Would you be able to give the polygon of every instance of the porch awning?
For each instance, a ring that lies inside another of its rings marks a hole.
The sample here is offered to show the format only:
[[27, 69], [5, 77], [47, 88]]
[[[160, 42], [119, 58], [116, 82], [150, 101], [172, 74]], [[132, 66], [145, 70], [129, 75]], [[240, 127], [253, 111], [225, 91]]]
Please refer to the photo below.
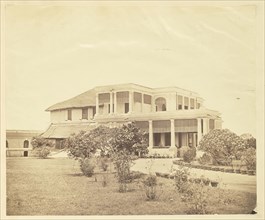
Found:
[[97, 127], [95, 126], [97, 125], [81, 124], [72, 125], [68, 124], [51, 124], [50, 126], [41, 136], [45, 138], [56, 138], [60, 139], [67, 138], [72, 134], [74, 133], [78, 133], [82, 130], [85, 131], [89, 131]]

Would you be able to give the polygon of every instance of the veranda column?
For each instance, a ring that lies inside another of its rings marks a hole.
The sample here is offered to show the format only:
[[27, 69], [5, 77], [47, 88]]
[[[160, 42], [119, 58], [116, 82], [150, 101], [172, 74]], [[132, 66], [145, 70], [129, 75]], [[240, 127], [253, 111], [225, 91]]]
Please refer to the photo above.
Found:
[[209, 119], [207, 118], [203, 118], [203, 135], [207, 134], [209, 131]]
[[149, 120], [149, 148], [153, 148], [153, 131], [152, 120]]
[[116, 115], [117, 111], [117, 94], [118, 93], [114, 92], [114, 112]]
[[100, 114], [99, 113], [99, 97], [97, 92], [96, 97], [96, 115]]
[[197, 146], [199, 146], [199, 143], [202, 137], [201, 126], [201, 118], [197, 118]]
[[110, 114], [114, 113], [113, 112], [113, 94], [114, 93], [110, 92]]
[[172, 119], [170, 120], [171, 124], [171, 147], [175, 147], [175, 128], [174, 119]]

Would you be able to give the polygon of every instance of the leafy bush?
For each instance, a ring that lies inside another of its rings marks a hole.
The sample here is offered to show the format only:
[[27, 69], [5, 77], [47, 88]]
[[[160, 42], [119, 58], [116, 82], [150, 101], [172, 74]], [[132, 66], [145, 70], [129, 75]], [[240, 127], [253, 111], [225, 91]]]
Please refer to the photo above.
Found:
[[196, 148], [192, 147], [189, 149], [189, 150], [184, 153], [183, 157], [183, 161], [186, 162], [191, 163], [189, 162], [193, 161], [196, 156]]
[[196, 184], [192, 183], [188, 185], [189, 191], [188, 189], [189, 193], [184, 195], [187, 197], [188, 196], [187, 200], [190, 201], [186, 204], [188, 205], [188, 209], [187, 213], [190, 214], [209, 214], [209, 212], [207, 209], [208, 204], [210, 195], [209, 190], [209, 188], [202, 183], [200, 184]]
[[222, 165], [231, 165], [232, 159], [234, 158], [239, 160], [241, 156], [246, 147], [245, 141], [234, 133], [227, 129], [213, 129], [215, 130], [211, 130], [208, 134], [204, 135], [202, 139], [199, 144], [199, 149], [204, 151], [212, 156], [213, 160], [213, 164]]
[[212, 164], [212, 158], [210, 154], [206, 153], [204, 153], [198, 160], [199, 163], [204, 165], [208, 164]]
[[175, 170], [174, 174], [175, 184], [175, 186], [176, 188], [179, 193], [183, 193], [187, 191], [188, 189], [188, 184], [189, 170], [187, 168], [181, 167], [179, 168], [181, 169]]
[[88, 132], [84, 131], [80, 131], [80, 132], [76, 134], [72, 134], [65, 142], [66, 147], [69, 151], [68, 155], [74, 157], [75, 159], [92, 157], [99, 149], [104, 156], [104, 154], [108, 154], [111, 150], [111, 145], [109, 144], [109, 140], [111, 137], [114, 130], [114, 129], [109, 128], [104, 126], [100, 126]]
[[33, 150], [33, 154], [42, 159], [46, 159], [50, 153], [51, 151], [50, 152], [50, 147], [44, 146], [42, 147], [38, 147]]
[[118, 179], [119, 185], [119, 192], [127, 192], [127, 185], [130, 181], [130, 169], [132, 162], [135, 158], [135, 154], [139, 148], [143, 149], [144, 147], [147, 148], [147, 138], [146, 133], [142, 131], [137, 127], [136, 127], [135, 123], [128, 123], [119, 128], [115, 129], [109, 142], [112, 148], [111, 156], [115, 166], [116, 171], [117, 171], [116, 175]]
[[93, 175], [95, 166], [94, 161], [93, 163], [92, 159], [86, 158], [84, 159], [80, 159], [80, 168], [82, 172], [85, 176], [90, 177]]
[[242, 158], [241, 156], [241, 161], [245, 164], [246, 164], [248, 170], [256, 170], [256, 149], [254, 148], [250, 148], [243, 152]]
[[145, 189], [145, 193], [148, 200], [152, 200], [156, 199], [157, 195], [156, 189], [157, 183], [157, 177], [153, 175], [149, 175], [143, 182], [144, 187]]
[[37, 137], [33, 137], [31, 141], [31, 145], [33, 146], [33, 155], [35, 155], [40, 158], [44, 159], [47, 158], [51, 151], [50, 152], [50, 148], [54, 146], [54, 143], [50, 140], [44, 138], [40, 136], [35, 136]]

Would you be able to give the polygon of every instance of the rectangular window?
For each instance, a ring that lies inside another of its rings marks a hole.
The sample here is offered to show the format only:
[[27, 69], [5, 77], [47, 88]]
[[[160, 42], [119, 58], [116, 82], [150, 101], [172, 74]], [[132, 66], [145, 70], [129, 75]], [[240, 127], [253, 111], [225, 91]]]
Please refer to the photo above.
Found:
[[184, 97], [184, 109], [187, 110], [189, 105], [189, 98], [188, 97]]
[[178, 109], [181, 110], [182, 110], [183, 102], [183, 96], [179, 95], [177, 97]]
[[124, 107], [125, 105], [125, 111], [123, 112], [128, 113], [129, 111], [129, 103], [125, 103]]
[[201, 108], [200, 107], [200, 103], [197, 103], [197, 109]]
[[154, 142], [154, 146], [159, 146], [160, 145], [161, 137], [161, 133], [155, 133], [153, 134]]
[[153, 98], [149, 95], [144, 94], [144, 104], [150, 104], [151, 106], [151, 98]]
[[70, 109], [68, 110], [67, 111], [67, 120], [72, 120], [72, 110]]
[[190, 109], [194, 109], [194, 105], [195, 107], [194, 103], [195, 105], [194, 99], [190, 99]]
[[88, 108], [83, 108], [82, 111], [82, 119], [88, 119]]

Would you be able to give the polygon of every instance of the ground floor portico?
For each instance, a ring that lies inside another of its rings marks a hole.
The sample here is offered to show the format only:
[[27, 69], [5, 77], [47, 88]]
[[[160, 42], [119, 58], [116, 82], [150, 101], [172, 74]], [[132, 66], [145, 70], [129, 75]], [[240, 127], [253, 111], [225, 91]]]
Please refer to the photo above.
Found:
[[149, 154], [155, 154], [165, 155], [176, 156], [177, 149], [186, 146], [193, 147], [197, 147], [203, 135], [207, 134], [209, 131], [218, 127], [216, 120], [208, 118], [193, 118], [189, 119], [180, 119], [158, 120], [136, 121], [137, 126], [144, 130], [148, 133], [149, 150]]

